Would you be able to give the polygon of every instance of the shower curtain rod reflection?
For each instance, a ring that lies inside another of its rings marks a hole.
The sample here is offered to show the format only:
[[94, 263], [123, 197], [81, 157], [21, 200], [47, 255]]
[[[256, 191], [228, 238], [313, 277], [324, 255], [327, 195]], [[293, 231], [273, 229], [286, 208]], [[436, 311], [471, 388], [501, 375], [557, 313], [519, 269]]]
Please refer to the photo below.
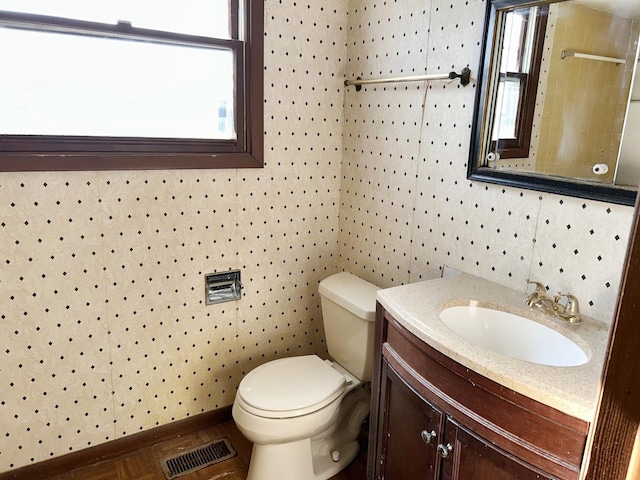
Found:
[[460, 84], [463, 86], [469, 85], [471, 70], [465, 67], [460, 74], [453, 71], [447, 74], [441, 74], [423, 75], [400, 77], [381, 78], [375, 79], [362, 79], [359, 77], [355, 80], [345, 80], [344, 85], [347, 86], [356, 86], [356, 91], [360, 91], [362, 86], [363, 85], [367, 85], [387, 83], [392, 83], [409, 82], [422, 81], [443, 80], [460, 78]]

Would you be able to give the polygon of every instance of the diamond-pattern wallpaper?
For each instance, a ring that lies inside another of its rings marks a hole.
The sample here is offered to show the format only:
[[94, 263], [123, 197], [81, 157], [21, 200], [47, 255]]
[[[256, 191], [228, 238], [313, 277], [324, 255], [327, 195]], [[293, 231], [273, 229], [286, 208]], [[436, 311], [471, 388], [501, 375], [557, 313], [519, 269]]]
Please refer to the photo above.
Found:
[[[350, 0], [349, 7], [346, 78], [401, 75], [400, 71], [415, 73], [446, 73], [470, 67], [473, 81], [463, 88], [457, 80], [366, 86], [359, 93], [352, 87], [345, 90], [345, 125], [340, 207], [339, 265], [383, 287], [440, 277], [443, 264], [525, 292], [527, 278], [543, 282], [552, 292], [569, 291], [579, 298], [582, 313], [609, 324], [615, 305], [631, 222], [633, 208], [469, 181], [466, 177], [477, 84], [474, 80], [480, 60], [485, 0], [423, 1], [388, 2]], [[412, 20], [402, 29], [395, 24], [400, 18]]]
[[[311, 353], [326, 354], [317, 286], [320, 279], [344, 269], [383, 287], [437, 277], [444, 264], [525, 291], [525, 278], [540, 279], [553, 290], [569, 290], [580, 299], [583, 312], [607, 323], [612, 315], [631, 222], [632, 208], [467, 182], [466, 166], [476, 84], [464, 88], [451, 81], [366, 87], [360, 92], [342, 86], [345, 78], [446, 72], [467, 66], [477, 71], [485, 1], [463, 0], [297, 2], [265, 0], [265, 169], [238, 170], [0, 173], [0, 473], [231, 404], [241, 377], [253, 367], [277, 357]], [[242, 270], [243, 298], [238, 302], [204, 306], [204, 274], [236, 268]]]

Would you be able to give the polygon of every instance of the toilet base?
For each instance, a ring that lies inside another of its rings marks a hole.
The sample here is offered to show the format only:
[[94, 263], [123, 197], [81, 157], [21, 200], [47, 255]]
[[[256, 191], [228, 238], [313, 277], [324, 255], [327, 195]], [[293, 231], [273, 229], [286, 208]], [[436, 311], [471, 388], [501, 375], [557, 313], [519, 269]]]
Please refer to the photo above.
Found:
[[369, 412], [370, 393], [367, 384], [366, 388], [357, 388], [344, 399], [338, 420], [325, 431], [313, 437], [279, 444], [259, 444], [254, 442], [247, 480], [327, 480], [345, 468], [358, 455], [359, 445], [356, 440], [361, 426]]
[[354, 441], [338, 449], [339, 453], [339, 461], [333, 461], [331, 454], [311, 455], [312, 442], [309, 438], [285, 444], [254, 445], [253, 448], [247, 480], [264, 480], [268, 479], [289, 480], [327, 480], [345, 468], [356, 456], [359, 450], [359, 444]]

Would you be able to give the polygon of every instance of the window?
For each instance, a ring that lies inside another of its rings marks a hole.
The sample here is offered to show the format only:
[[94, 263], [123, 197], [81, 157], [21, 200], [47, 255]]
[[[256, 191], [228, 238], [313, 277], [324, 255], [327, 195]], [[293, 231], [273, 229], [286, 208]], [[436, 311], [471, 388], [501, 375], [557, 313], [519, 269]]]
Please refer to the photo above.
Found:
[[3, 52], [3, 72], [0, 81], [0, 170], [82, 170], [160, 168], [221, 168], [262, 166], [263, 144], [263, 2], [247, 0], [184, 0], [180, 2], [163, 2], [156, 0], [112, 0], [100, 2], [75, 0], [0, 0], [0, 42]]
[[491, 151], [499, 151], [501, 158], [525, 158], [529, 156], [530, 140], [545, 33], [548, 10], [548, 6], [539, 6], [517, 9], [509, 12], [505, 18], [503, 48], [501, 54], [500, 72], [495, 109], [495, 119], [492, 134], [492, 142]]

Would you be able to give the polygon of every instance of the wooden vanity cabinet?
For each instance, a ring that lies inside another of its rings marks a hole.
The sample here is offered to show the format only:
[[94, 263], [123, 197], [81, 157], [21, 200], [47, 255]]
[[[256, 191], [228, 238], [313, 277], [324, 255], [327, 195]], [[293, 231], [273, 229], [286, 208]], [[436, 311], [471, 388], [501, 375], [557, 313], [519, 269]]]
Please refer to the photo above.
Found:
[[442, 431], [445, 417], [442, 412], [421, 397], [405, 383], [384, 361], [383, 366], [385, 382], [384, 393], [383, 431], [380, 460], [380, 472], [376, 478], [401, 479], [414, 479], [435, 480], [439, 478], [440, 458], [437, 451], [438, 439], [438, 432]]
[[433, 349], [409, 332], [378, 304], [377, 316], [375, 362], [369, 443], [368, 480], [443, 480], [578, 479], [589, 424], [542, 404], [498, 384], [470, 370]]

